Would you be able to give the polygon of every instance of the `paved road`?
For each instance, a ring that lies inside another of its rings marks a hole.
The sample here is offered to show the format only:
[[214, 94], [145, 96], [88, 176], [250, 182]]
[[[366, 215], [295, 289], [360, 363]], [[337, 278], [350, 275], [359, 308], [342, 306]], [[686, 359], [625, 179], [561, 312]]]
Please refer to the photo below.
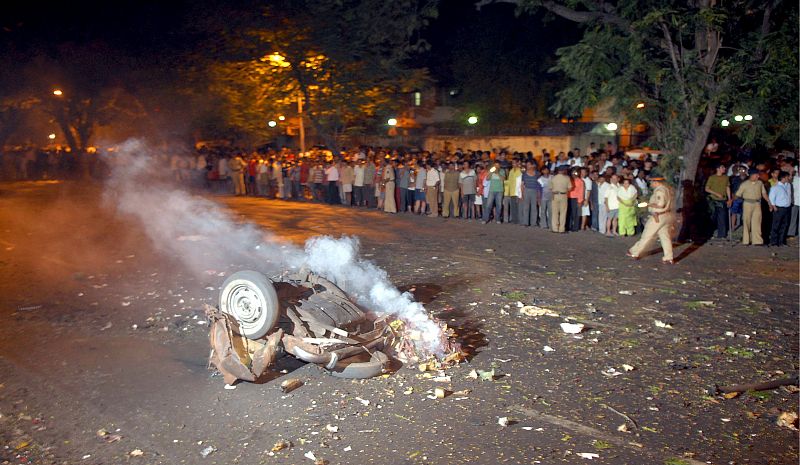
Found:
[[[559, 463], [656, 464], [797, 463], [798, 433], [775, 423], [782, 411], [797, 412], [797, 393], [787, 388], [726, 398], [707, 395], [711, 386], [781, 378], [798, 371], [798, 249], [765, 249], [725, 245], [679, 246], [679, 265], [662, 265], [656, 255], [634, 263], [623, 256], [629, 240], [611, 240], [592, 233], [557, 235], [534, 228], [398, 215], [337, 207], [244, 198], [214, 198], [238, 217], [296, 243], [318, 234], [351, 234], [361, 238], [361, 254], [384, 268], [397, 286], [417, 288], [417, 297], [450, 323], [475, 356], [468, 363], [449, 371], [451, 384], [435, 383], [410, 366], [388, 377], [356, 382], [332, 378], [318, 368], [284, 359], [273, 381], [228, 389], [205, 368], [208, 350], [201, 306], [213, 302], [224, 275], [238, 268], [187, 270], [176, 257], [153, 245], [136, 218], [117, 216], [96, 189], [81, 189], [67, 183], [0, 184], [0, 394], [0, 463], [24, 463], [273, 464], [314, 463], [303, 455], [310, 452], [332, 464]], [[549, 308], [560, 317], [519, 315], [517, 301]], [[563, 334], [558, 325], [567, 318], [584, 323], [589, 330], [577, 336]], [[283, 395], [277, 385], [287, 376], [302, 378], [304, 387]], [[495, 381], [469, 379], [469, 371], [496, 369]], [[439, 400], [427, 399], [428, 391], [441, 386], [458, 393]], [[291, 449], [268, 454], [278, 440], [292, 441]], [[508, 427], [499, 426], [498, 417], [509, 417]], [[590, 463], [579, 454], [598, 454]], [[206, 458], [200, 454], [207, 447], [215, 448]]]

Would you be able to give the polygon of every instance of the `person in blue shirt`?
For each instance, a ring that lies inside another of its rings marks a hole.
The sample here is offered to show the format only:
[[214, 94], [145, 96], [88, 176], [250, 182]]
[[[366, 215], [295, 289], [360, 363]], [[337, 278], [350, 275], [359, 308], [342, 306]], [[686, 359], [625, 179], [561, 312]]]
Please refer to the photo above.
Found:
[[770, 208], [773, 213], [769, 245], [774, 247], [786, 245], [786, 239], [788, 230], [790, 214], [792, 202], [792, 189], [789, 180], [789, 172], [781, 171], [778, 176], [778, 182], [770, 189], [769, 194]]

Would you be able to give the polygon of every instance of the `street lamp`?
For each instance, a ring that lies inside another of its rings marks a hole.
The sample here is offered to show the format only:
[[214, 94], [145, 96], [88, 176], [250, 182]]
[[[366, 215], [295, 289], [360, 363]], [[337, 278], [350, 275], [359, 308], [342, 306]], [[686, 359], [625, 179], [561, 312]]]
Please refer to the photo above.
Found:
[[56, 138], [56, 134], [54, 133], [52, 133], [48, 135], [48, 139], [53, 140]]
[[58, 96], [62, 96], [63, 94], [63, 93], [60, 89], [57, 89], [53, 90], [53, 95]]
[[741, 115], [736, 115], [735, 114], [734, 119], [736, 122], [740, 122], [743, 121], [744, 117]]
[[470, 116], [467, 119], [468, 124], [473, 125], [477, 124], [478, 122], [478, 117], [474, 115]]
[[281, 121], [284, 121], [285, 120], [285, 116], [281, 115], [277, 118]]
[[644, 102], [641, 102], [637, 103], [636, 107], [637, 109], [641, 109], [645, 107], [645, 103]]
[[398, 122], [396, 118], [389, 118], [387, 122], [388, 125], [391, 126], [396, 126]]
[[730, 125], [730, 121], [726, 119], [723, 119], [721, 122], [721, 126], [724, 127], [728, 127]]
[[277, 122], [273, 120], [271, 120], [268, 122], [268, 126], [272, 128], [273, 128], [277, 126]]
[[751, 121], [753, 118], [753, 116], [748, 114], [744, 116], [744, 120], [749, 121]]
[[616, 131], [618, 127], [618, 126], [615, 122], [611, 122], [607, 124], [606, 125], [606, 129], [610, 131]]

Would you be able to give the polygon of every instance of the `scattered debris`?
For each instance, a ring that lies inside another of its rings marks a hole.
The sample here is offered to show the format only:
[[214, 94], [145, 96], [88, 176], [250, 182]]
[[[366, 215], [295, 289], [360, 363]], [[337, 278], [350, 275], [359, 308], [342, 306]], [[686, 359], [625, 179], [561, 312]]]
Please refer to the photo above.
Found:
[[281, 441], [276, 442], [274, 446], [272, 447], [271, 452], [278, 452], [282, 450], [287, 449], [292, 447], [292, 443], [288, 441], [284, 440], [279, 440]]
[[655, 326], [661, 328], [671, 329], [673, 328], [671, 324], [668, 324], [660, 320], [654, 320], [654, 322]]
[[508, 417], [499, 417], [498, 420], [498, 424], [503, 427], [507, 427], [509, 425], [509, 421]]
[[446, 398], [447, 392], [445, 389], [440, 388], [435, 388], [434, 390], [434, 394], [435, 398], [440, 399]]
[[563, 332], [569, 334], [578, 334], [582, 332], [585, 326], [584, 324], [580, 323], [561, 323], [560, 325]]
[[782, 412], [778, 417], [776, 423], [779, 426], [788, 428], [797, 431], [798, 429], [798, 414], [793, 412]]
[[547, 345], [546, 345], [543, 347], [543, 351], [547, 352], [551, 352], [555, 351], [555, 349]]
[[626, 290], [620, 290], [618, 293], [621, 295], [626, 295], [630, 296], [634, 294], [634, 291]]
[[558, 317], [559, 314], [551, 310], [541, 307], [533, 305], [528, 305], [520, 308], [519, 313], [528, 316], [545, 316]]
[[635, 370], [635, 367], [631, 365], [626, 364], [622, 364], [622, 367], [625, 372], [627, 372]]
[[225, 384], [224, 387], [225, 390], [234, 390], [238, 387], [235, 385], [229, 384]]
[[359, 398], [361, 397], [357, 397], [354, 399], [358, 401], [364, 406], [368, 406], [370, 405], [370, 401], [365, 399]]
[[300, 387], [304, 384], [302, 380], [295, 378], [291, 378], [282, 382], [280, 386], [284, 393], [288, 393]]
[[331, 433], [337, 433], [340, 427], [328, 424], [327, 426], [326, 424], [326, 430]]
[[711, 392], [713, 394], [737, 392], [758, 391], [774, 389], [783, 386], [790, 386], [792, 385], [797, 386], [799, 380], [797, 374], [796, 376], [758, 383], [752, 383], [739, 385], [725, 386], [719, 386], [715, 385]]
[[201, 450], [200, 455], [205, 458], [207, 457], [213, 453], [217, 450], [214, 446], [208, 446]]
[[129, 454], [131, 457], [139, 457], [144, 455], [144, 453], [142, 450], [137, 448], [137, 449], [132, 450]]
[[597, 458], [599, 458], [599, 454], [593, 453], [579, 453], [575, 454], [582, 458], [591, 460]]

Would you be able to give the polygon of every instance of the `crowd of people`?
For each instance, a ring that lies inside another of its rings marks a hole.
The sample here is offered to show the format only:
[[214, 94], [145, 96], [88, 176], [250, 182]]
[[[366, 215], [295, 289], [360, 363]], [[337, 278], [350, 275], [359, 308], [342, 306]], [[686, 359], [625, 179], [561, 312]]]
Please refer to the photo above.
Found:
[[[389, 213], [403, 213], [545, 228], [558, 233], [592, 230], [609, 237], [641, 234], [651, 209], [647, 205], [653, 190], [652, 179], [659, 171], [657, 159], [648, 155], [633, 159], [610, 142], [555, 154], [498, 150], [402, 151], [372, 147], [345, 150], [336, 156], [328, 150], [314, 149], [301, 155], [289, 149], [266, 149], [249, 152], [235, 147], [200, 148], [194, 151], [173, 151], [158, 161], [177, 182], [222, 193], [278, 199], [308, 201], [376, 209]], [[788, 237], [797, 236], [800, 219], [800, 174], [796, 157], [781, 154], [759, 161], [748, 155], [717, 156], [715, 142], [700, 170], [701, 193], [708, 208], [709, 229], [714, 229], [712, 240], [740, 240], [745, 245], [786, 246]], [[3, 180], [54, 179], [75, 171], [78, 162], [65, 151], [29, 149], [3, 152], [0, 163]], [[103, 178], [113, 164], [113, 150], [94, 156], [93, 176]]]
[[[545, 228], [557, 233], [591, 230], [607, 236], [631, 236], [642, 232], [647, 216], [652, 213], [647, 206], [653, 187], [651, 180], [658, 171], [658, 161], [650, 156], [631, 158], [609, 142], [598, 147], [592, 144], [583, 151], [578, 148], [552, 156], [547, 150], [535, 154], [500, 150], [439, 152], [417, 151], [409, 152], [369, 147], [344, 152], [336, 156], [326, 151], [314, 150], [301, 157], [289, 150], [252, 152], [235, 150], [227, 154], [199, 153], [197, 161], [183, 162], [198, 172], [205, 161], [205, 181], [214, 191], [278, 199], [309, 201], [382, 210], [387, 213], [403, 213]], [[743, 243], [760, 245], [763, 226], [767, 237], [775, 234], [774, 246], [785, 244], [787, 235], [796, 236], [800, 185], [796, 160], [780, 156], [755, 166], [750, 158], [733, 164], [717, 159], [717, 173], [704, 181], [712, 216], [719, 224], [731, 229], [744, 228]], [[740, 181], [749, 177], [763, 187], [764, 216], [771, 218], [762, 225], [749, 184]], [[178, 179], [186, 179], [186, 169], [178, 162], [172, 164]], [[781, 191], [789, 191], [789, 205]], [[727, 230], [716, 234], [727, 238]]]

